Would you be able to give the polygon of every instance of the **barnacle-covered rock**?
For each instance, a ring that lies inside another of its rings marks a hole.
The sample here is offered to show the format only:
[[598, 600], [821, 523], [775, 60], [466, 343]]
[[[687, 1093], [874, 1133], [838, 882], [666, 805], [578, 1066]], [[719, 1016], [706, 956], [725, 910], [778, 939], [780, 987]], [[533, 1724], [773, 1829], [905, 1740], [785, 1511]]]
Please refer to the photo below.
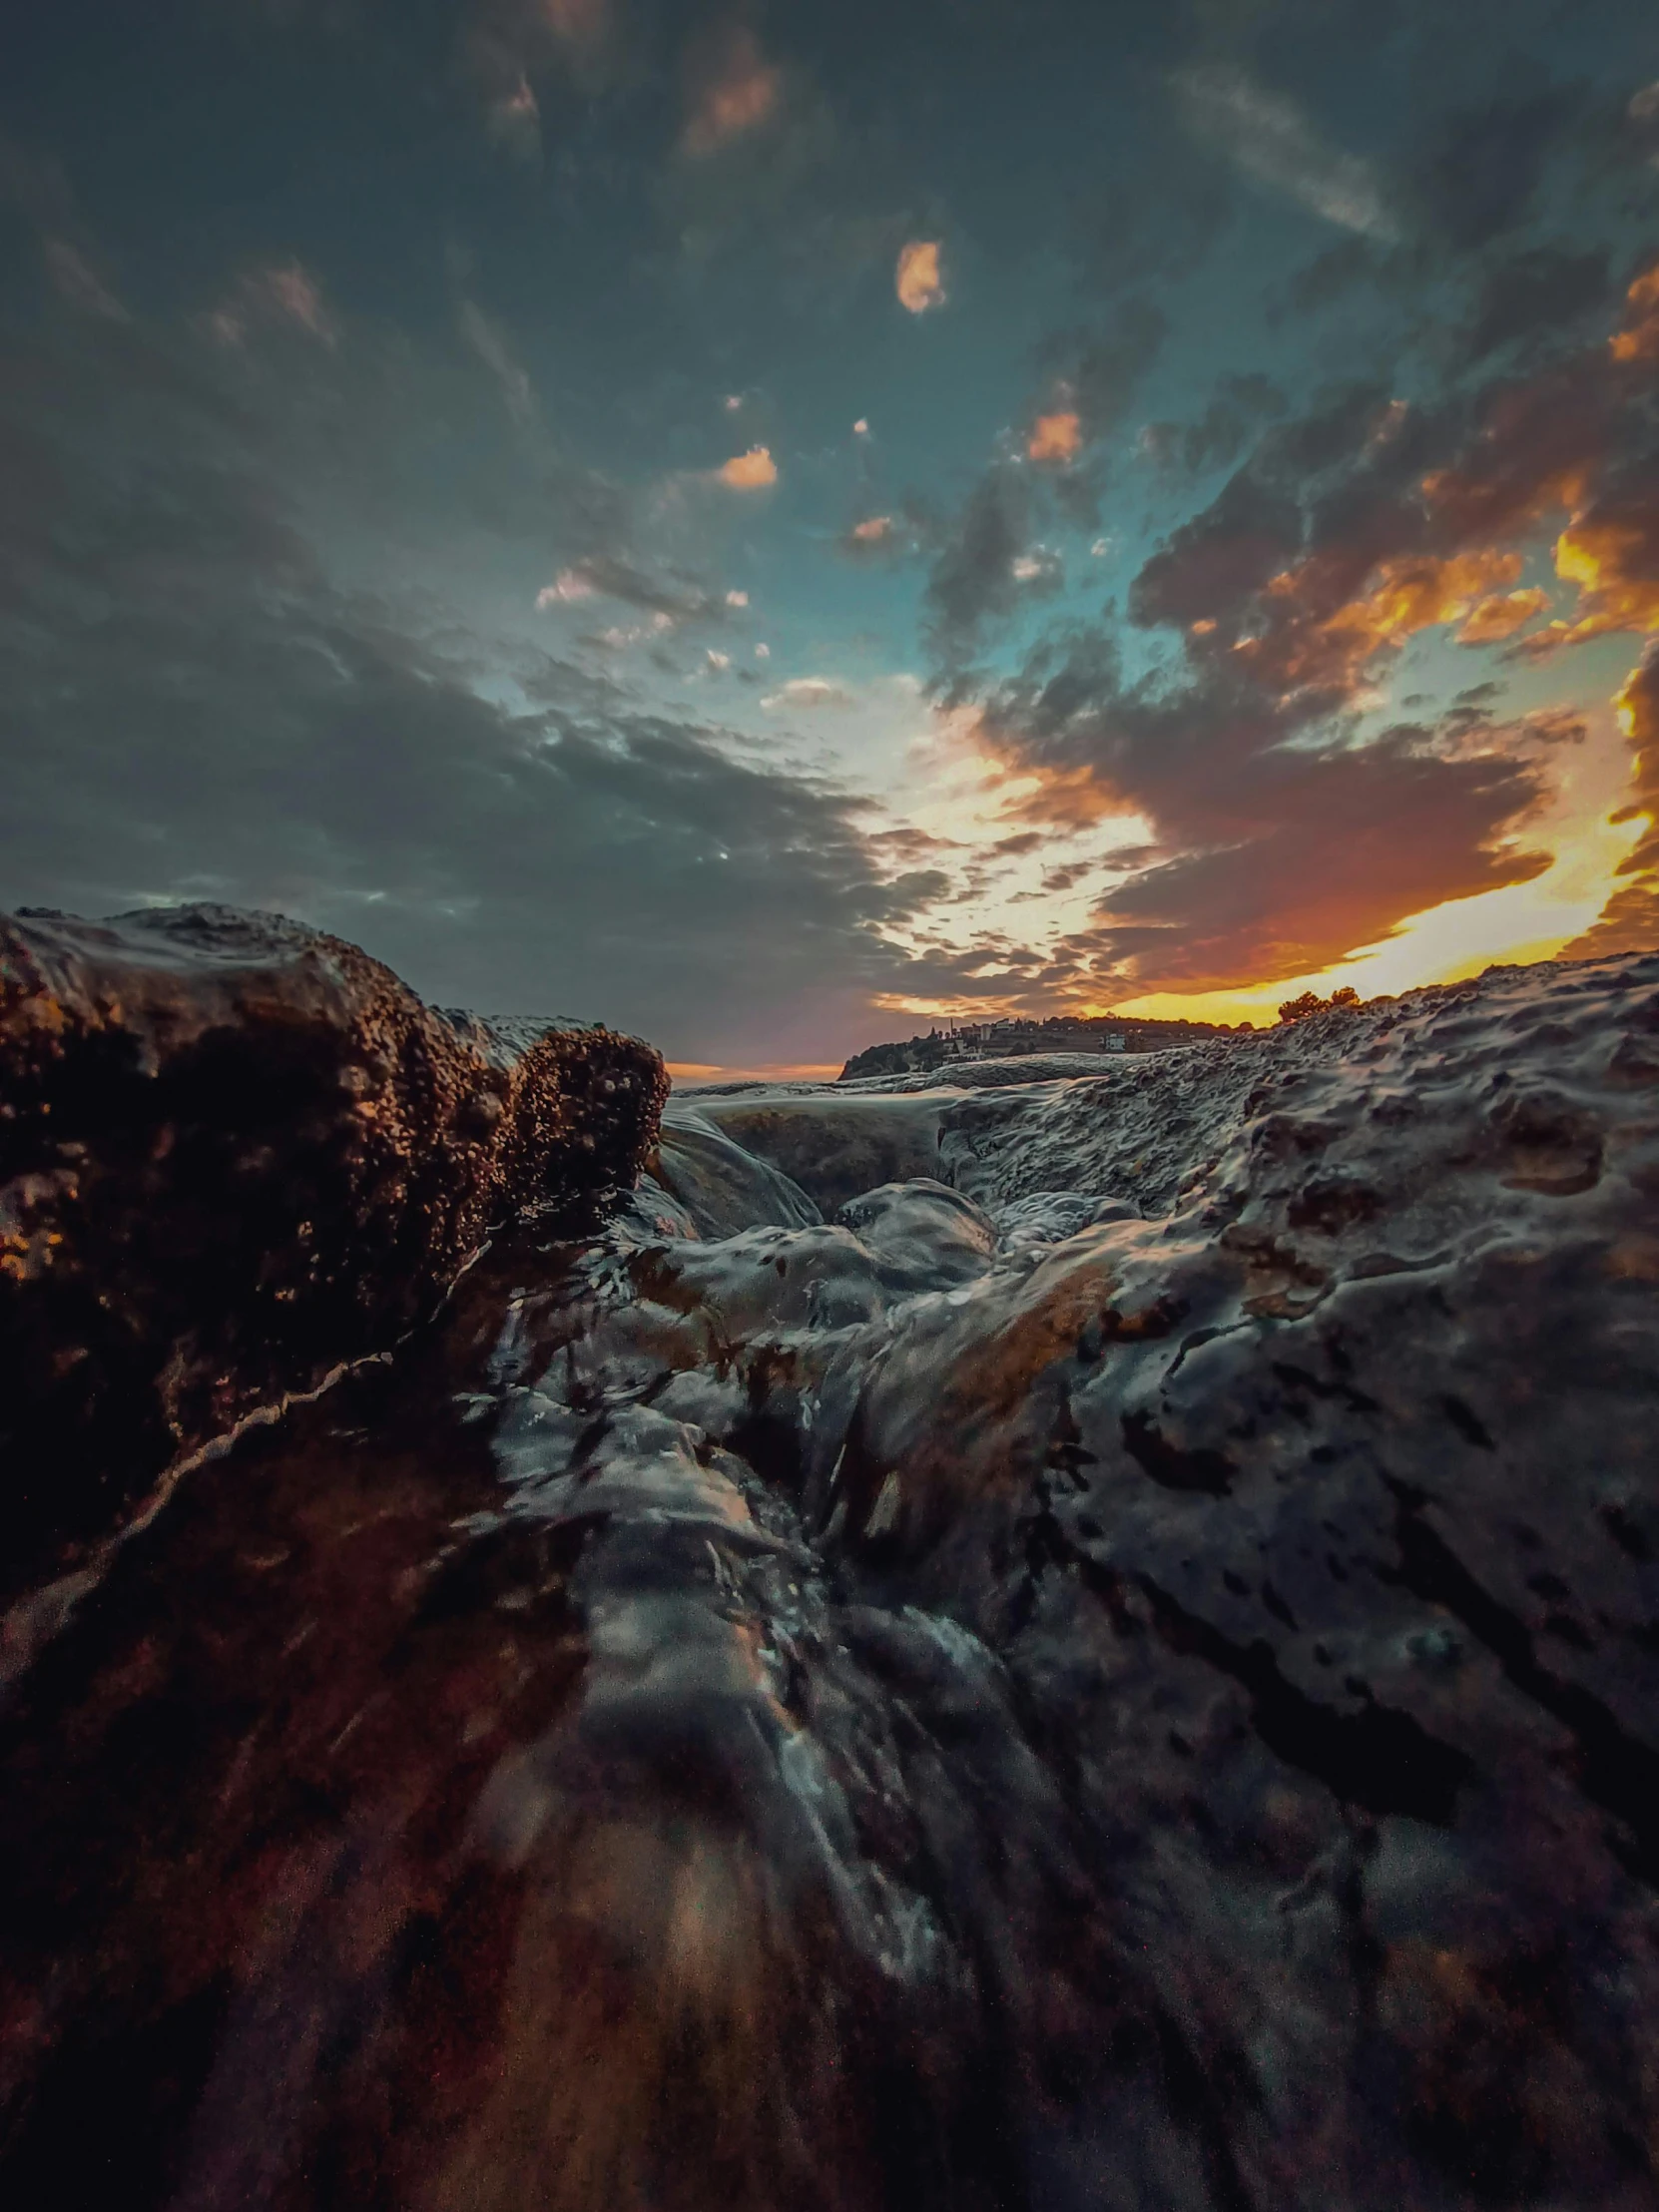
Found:
[[37, 911], [0, 922], [0, 1590], [39, 1568], [54, 1545], [83, 1546], [121, 1523], [170, 1464], [357, 1357], [382, 1349], [428, 1313], [491, 1228], [523, 1206], [631, 1186], [654, 1134], [667, 1080], [652, 1048], [600, 1028], [567, 1023], [497, 1022], [430, 1009], [389, 970], [350, 944], [280, 917], [200, 904], [93, 921]]

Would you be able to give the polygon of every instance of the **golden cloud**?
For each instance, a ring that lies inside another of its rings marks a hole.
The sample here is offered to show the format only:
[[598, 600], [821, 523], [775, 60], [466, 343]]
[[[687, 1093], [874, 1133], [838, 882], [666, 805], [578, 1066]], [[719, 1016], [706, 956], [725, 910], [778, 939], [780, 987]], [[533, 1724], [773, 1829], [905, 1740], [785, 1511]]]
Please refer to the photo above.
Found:
[[893, 534], [894, 526], [892, 518], [887, 515], [877, 515], [861, 520], [853, 525], [850, 535], [853, 540], [869, 546], [880, 545], [890, 540]]
[[1632, 746], [1632, 802], [1610, 819], [1614, 822], [1639, 821], [1645, 826], [1637, 841], [1615, 872], [1622, 880], [1587, 933], [1562, 948], [1561, 958], [1585, 958], [1626, 951], [1659, 949], [1659, 657], [1651, 647], [1624, 685], [1615, 702], [1618, 719]]
[[1273, 618], [1263, 635], [1240, 640], [1235, 649], [1261, 678], [1288, 693], [1316, 683], [1352, 692], [1379, 653], [1402, 645], [1421, 630], [1470, 619], [1478, 602], [1517, 579], [1524, 563], [1520, 553], [1483, 549], [1443, 557], [1409, 556], [1383, 562], [1374, 571], [1370, 590], [1323, 617], [1317, 612], [1322, 576], [1318, 557], [1273, 578], [1266, 590]]
[[1659, 576], [1653, 558], [1656, 531], [1654, 517], [1615, 513], [1604, 516], [1590, 515], [1576, 519], [1556, 541], [1555, 566], [1562, 579], [1577, 584], [1586, 596], [1584, 610], [1572, 624], [1560, 627], [1559, 643], [1569, 644], [1619, 632], [1648, 632], [1659, 630]]
[[1549, 596], [1542, 588], [1532, 587], [1503, 594], [1494, 594], [1480, 600], [1468, 614], [1457, 634], [1457, 643], [1471, 648], [1505, 642], [1549, 606]]
[[911, 313], [920, 314], [945, 302], [947, 296], [943, 284], [940, 262], [941, 242], [916, 240], [907, 243], [900, 249], [895, 272], [895, 290], [900, 303]]
[[1027, 455], [1033, 462], [1068, 464], [1076, 458], [1082, 447], [1082, 433], [1079, 415], [1073, 410], [1062, 410], [1036, 416], [1027, 444]]
[[720, 481], [731, 488], [741, 490], [757, 490], [771, 487], [778, 482], [778, 470], [769, 449], [763, 445], [756, 445], [743, 454], [730, 458], [716, 473]]

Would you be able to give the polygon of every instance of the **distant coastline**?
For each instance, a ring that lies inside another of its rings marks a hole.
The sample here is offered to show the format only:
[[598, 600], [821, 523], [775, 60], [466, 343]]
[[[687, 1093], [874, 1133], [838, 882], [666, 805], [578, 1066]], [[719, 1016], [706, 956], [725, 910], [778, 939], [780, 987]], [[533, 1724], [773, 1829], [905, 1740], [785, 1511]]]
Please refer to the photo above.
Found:
[[1054, 1016], [1043, 1020], [1007, 1019], [934, 1028], [905, 1040], [873, 1044], [848, 1058], [836, 1080], [932, 1071], [955, 1059], [1022, 1057], [1035, 1054], [1141, 1052], [1212, 1038], [1253, 1033], [1255, 1025], [1246, 1020], [1235, 1026], [1184, 1019], [1155, 1019], [1110, 1015], [1091, 1017]]

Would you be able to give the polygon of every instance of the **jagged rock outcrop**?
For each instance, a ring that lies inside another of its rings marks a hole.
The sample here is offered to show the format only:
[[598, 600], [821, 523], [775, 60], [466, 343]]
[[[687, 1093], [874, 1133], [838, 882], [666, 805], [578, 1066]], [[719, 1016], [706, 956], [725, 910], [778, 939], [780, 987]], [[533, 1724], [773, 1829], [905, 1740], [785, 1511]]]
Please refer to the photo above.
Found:
[[[588, 1234], [529, 1219], [496, 1240], [419, 1342], [194, 1471], [18, 1686], [0, 1725], [0, 2193], [21, 2204], [589, 2212], [619, 2204], [773, 2212], [1647, 2212], [1659, 2154], [1659, 957], [1515, 971], [1065, 1085], [944, 1102], [929, 1167], [790, 1226], [771, 1179], [716, 1161], [724, 1235], [661, 1185]], [[852, 1156], [823, 1106], [790, 1141], [806, 1167]]]
[[633, 1184], [668, 1085], [652, 1048], [585, 1025], [487, 1021], [433, 1010], [358, 948], [281, 917], [191, 905], [95, 921], [33, 912], [0, 923], [0, 1597], [62, 1543], [66, 1559], [122, 1523], [170, 1463], [353, 1359], [386, 1347], [430, 1310], [492, 1225], [524, 1205]]

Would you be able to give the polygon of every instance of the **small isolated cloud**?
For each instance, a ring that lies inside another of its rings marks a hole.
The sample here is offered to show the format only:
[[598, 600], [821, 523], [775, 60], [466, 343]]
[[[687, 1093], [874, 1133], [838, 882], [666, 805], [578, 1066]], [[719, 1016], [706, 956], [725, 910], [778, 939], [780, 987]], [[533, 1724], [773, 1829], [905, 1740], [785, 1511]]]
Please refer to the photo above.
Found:
[[765, 709], [815, 710], [852, 705], [851, 695], [841, 686], [823, 678], [801, 678], [788, 681], [777, 691], [764, 697], [761, 703]]
[[1549, 606], [1549, 596], [1542, 588], [1533, 587], [1484, 598], [1473, 608], [1457, 633], [1457, 644], [1472, 647], [1506, 642]]
[[742, 394], [728, 394], [724, 397], [723, 404], [726, 411], [733, 412], [740, 410], [743, 404]]
[[726, 461], [716, 473], [718, 480], [730, 488], [745, 491], [770, 488], [778, 482], [778, 471], [769, 447], [758, 445]]
[[766, 660], [770, 658], [771, 650], [770, 645], [764, 642], [758, 642], [754, 647], [755, 657], [759, 660]]
[[1078, 413], [1071, 408], [1036, 416], [1027, 443], [1027, 457], [1035, 462], [1067, 465], [1076, 459], [1082, 448], [1082, 425]]
[[1185, 71], [1174, 80], [1195, 137], [1224, 151], [1250, 178], [1293, 199], [1328, 222], [1363, 235], [1384, 240], [1397, 239], [1399, 228], [1369, 162], [1331, 146], [1294, 100], [1259, 85], [1238, 68], [1217, 65]]
[[706, 660], [709, 667], [716, 672], [724, 672], [731, 668], [731, 658], [729, 654], [709, 647], [706, 651]]
[[729, 608], [738, 609], [747, 608], [751, 602], [747, 591], [736, 589], [728, 591], [725, 595], [725, 603]]
[[1037, 545], [1015, 557], [1010, 565], [1010, 574], [1014, 583], [1023, 588], [1038, 591], [1048, 591], [1057, 588], [1063, 577], [1062, 563], [1058, 555], [1045, 546]]
[[927, 537], [926, 519], [908, 504], [900, 513], [880, 512], [866, 515], [853, 522], [835, 541], [835, 550], [844, 558], [857, 562], [878, 562], [905, 558], [915, 553]]
[[852, 428], [854, 436], [862, 438], [869, 436], [869, 425], [867, 419], [861, 417], [854, 421]]
[[847, 559], [867, 561], [882, 559], [899, 551], [908, 538], [892, 515], [883, 513], [864, 517], [853, 523], [837, 542], [837, 550]]
[[941, 242], [916, 240], [903, 245], [898, 256], [895, 275], [896, 294], [901, 304], [913, 314], [919, 314], [945, 303], [947, 296], [941, 275]]
[[742, 26], [732, 26], [702, 52], [693, 67], [690, 111], [681, 142], [683, 152], [694, 158], [705, 158], [769, 121], [779, 106], [782, 92], [782, 73], [765, 59], [752, 32]]

